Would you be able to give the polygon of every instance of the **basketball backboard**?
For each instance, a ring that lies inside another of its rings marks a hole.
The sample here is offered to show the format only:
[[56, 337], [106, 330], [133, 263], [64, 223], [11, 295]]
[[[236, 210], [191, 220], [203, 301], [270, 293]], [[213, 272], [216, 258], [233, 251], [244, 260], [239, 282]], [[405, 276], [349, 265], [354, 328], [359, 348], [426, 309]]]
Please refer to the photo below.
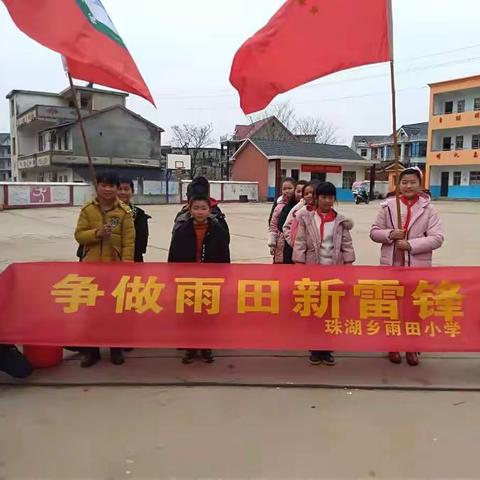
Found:
[[184, 170], [189, 171], [191, 168], [191, 155], [169, 154], [167, 156], [167, 169], [172, 170]]

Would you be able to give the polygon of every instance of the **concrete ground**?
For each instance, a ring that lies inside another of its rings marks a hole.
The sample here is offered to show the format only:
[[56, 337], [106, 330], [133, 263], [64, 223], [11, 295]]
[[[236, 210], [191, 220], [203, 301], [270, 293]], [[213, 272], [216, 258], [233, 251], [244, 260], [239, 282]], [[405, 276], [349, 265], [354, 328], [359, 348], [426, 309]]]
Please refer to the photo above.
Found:
[[[303, 479], [312, 478], [480, 478], [476, 454], [480, 435], [476, 422], [480, 400], [480, 363], [476, 355], [424, 355], [421, 367], [394, 366], [375, 355], [341, 356], [336, 368], [308, 366], [303, 352], [221, 352], [216, 365], [181, 366], [175, 352], [134, 352], [125, 366], [114, 367], [104, 362], [88, 372], [80, 371], [75, 355], [56, 370], [36, 372], [29, 383], [12, 382], [0, 375], [0, 479], [41, 478], [57, 479], [74, 478], [158, 478], [165, 479], [222, 478]], [[78, 208], [1, 211], [0, 215], [0, 271], [13, 261], [74, 260], [76, 247], [72, 238]], [[434, 259], [437, 265], [480, 265], [478, 203], [437, 203], [447, 234], [447, 242]], [[266, 221], [269, 205], [225, 205], [225, 209], [232, 233], [232, 254], [234, 262], [261, 263], [270, 262], [266, 246]], [[368, 240], [368, 229], [376, 213], [378, 202], [367, 206], [339, 205], [339, 210], [356, 221], [353, 235], [359, 264], [377, 264], [379, 248]], [[164, 261], [167, 254], [171, 225], [177, 206], [151, 206], [146, 209], [153, 216], [147, 261]]]

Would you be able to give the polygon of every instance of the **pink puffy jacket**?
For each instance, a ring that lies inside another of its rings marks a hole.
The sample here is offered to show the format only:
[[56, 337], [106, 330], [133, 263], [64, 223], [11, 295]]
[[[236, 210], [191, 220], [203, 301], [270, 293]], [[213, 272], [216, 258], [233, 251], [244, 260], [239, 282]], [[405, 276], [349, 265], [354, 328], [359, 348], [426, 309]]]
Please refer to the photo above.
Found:
[[[444, 234], [440, 219], [428, 196], [423, 194], [419, 200], [412, 208], [412, 215], [406, 238], [411, 246], [411, 251], [405, 253], [405, 266], [420, 267], [432, 266], [432, 252], [441, 247], [444, 241]], [[397, 214], [395, 198], [390, 198], [382, 204], [376, 220], [370, 231], [370, 238], [375, 242], [382, 244], [380, 264], [389, 266], [398, 265], [395, 244], [390, 238], [391, 231], [396, 229], [396, 222]]]

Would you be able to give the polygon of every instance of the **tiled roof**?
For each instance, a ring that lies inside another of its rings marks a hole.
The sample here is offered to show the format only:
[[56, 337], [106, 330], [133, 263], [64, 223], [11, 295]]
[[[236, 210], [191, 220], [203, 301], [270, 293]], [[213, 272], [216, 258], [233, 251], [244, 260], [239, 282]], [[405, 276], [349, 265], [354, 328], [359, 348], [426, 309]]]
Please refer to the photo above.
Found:
[[268, 117], [268, 118], [260, 120], [249, 125], [235, 125], [234, 140], [244, 140], [249, 138], [257, 132], [270, 121], [273, 117]]
[[273, 156], [286, 157], [317, 158], [345, 160], [361, 160], [365, 161], [365, 159], [352, 150], [350, 147], [341, 145], [333, 145], [313, 143], [297, 142], [287, 142], [268, 140], [262, 140], [250, 139], [267, 157], [275, 157]]

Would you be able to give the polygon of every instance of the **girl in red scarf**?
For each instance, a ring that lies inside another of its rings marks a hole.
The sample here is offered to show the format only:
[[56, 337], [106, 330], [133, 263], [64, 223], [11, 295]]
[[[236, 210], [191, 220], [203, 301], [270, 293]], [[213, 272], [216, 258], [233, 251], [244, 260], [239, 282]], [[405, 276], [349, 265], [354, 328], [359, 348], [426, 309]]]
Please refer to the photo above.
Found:
[[[337, 265], [352, 264], [356, 259], [350, 232], [354, 223], [338, 213], [333, 209], [336, 199], [336, 188], [331, 182], [324, 182], [317, 186], [315, 192], [315, 209], [306, 212], [298, 218], [298, 230], [293, 249], [293, 262], [303, 264]], [[315, 350], [310, 352], [310, 363], [314, 365], [323, 364], [330, 366], [335, 365], [335, 359], [332, 352]]]
[[[430, 197], [422, 192], [422, 175], [420, 169], [410, 168], [403, 171], [400, 175], [401, 206], [402, 228], [399, 229], [396, 223], [397, 214], [396, 199], [391, 198], [384, 202], [376, 220], [370, 231], [370, 236], [373, 241], [382, 244], [380, 264], [388, 266], [405, 266], [426, 267], [432, 265], [432, 252], [443, 244], [444, 235], [438, 214], [431, 204]], [[406, 352], [407, 363], [412, 366], [419, 365], [418, 354], [414, 352]], [[400, 364], [402, 360], [399, 352], [389, 352], [389, 358], [392, 363]]]

